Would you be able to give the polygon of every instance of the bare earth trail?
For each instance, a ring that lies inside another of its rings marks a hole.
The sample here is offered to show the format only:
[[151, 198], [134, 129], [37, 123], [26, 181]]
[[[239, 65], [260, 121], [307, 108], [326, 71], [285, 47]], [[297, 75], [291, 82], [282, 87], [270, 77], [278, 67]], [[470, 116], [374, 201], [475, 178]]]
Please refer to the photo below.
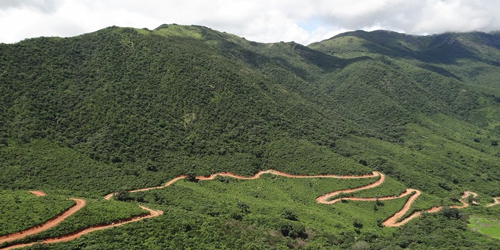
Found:
[[[406, 213], [410, 210], [413, 203], [421, 194], [421, 191], [414, 189], [408, 189], [396, 196], [372, 197], [345, 197], [333, 199], [340, 194], [352, 193], [377, 187], [385, 182], [385, 175], [379, 172], [373, 172], [372, 174], [356, 176], [348, 175], [344, 176], [338, 175], [293, 175], [274, 170], [261, 171], [250, 177], [242, 176], [227, 172], [216, 173], [209, 176], [195, 176], [198, 181], [213, 180], [218, 176], [227, 177], [244, 180], [252, 180], [260, 178], [264, 174], [271, 174], [291, 178], [323, 178], [346, 179], [374, 178], [379, 177], [376, 181], [360, 187], [346, 189], [333, 191], [319, 196], [315, 199], [317, 203], [324, 204], [333, 204], [342, 200], [363, 201], [389, 200], [398, 199], [409, 196], [409, 197], [401, 209], [388, 218], [384, 220], [382, 224], [387, 227], [399, 227], [420, 216], [423, 212], [434, 213], [440, 211], [443, 207], [432, 207], [424, 211], [416, 211], [406, 218], [402, 219]], [[140, 207], [146, 210], [150, 213], [144, 216], [135, 217], [109, 225], [98, 225], [76, 232], [56, 238], [45, 239], [39, 243], [46, 244], [64, 242], [72, 240], [92, 232], [119, 226], [144, 219], [158, 216], [164, 213], [161, 211], [157, 211], [141, 206]], [[32, 228], [24, 231], [0, 237], [0, 244], [6, 242], [15, 240], [44, 231], [55, 226], [85, 205], [85, 200], [74, 199], [78, 204], [61, 214], [38, 227]], [[160, 186], [131, 190], [127, 192], [133, 193], [165, 188], [180, 180], [185, 179], [186, 175], [181, 175]], [[454, 205], [449, 207], [461, 209], [470, 205], [463, 200], [470, 196], [476, 197], [477, 194], [466, 190], [461, 197], [460, 201], [463, 205]], [[36, 242], [14, 245], [2, 249], [12, 249], [34, 245]], [[494, 202], [487, 207], [500, 204], [500, 197], [495, 197]], [[105, 196], [104, 199], [109, 200], [118, 193], [112, 193]], [[29, 191], [35, 195], [40, 196], [45, 194], [40, 191]]]
[[486, 205], [486, 207], [490, 207], [500, 204], [500, 197], [494, 197], [493, 200], [494, 198], [494, 202], [490, 204]]
[[46, 222], [40, 225], [21, 231], [16, 233], [5, 235], [0, 237], [0, 244], [5, 243], [3, 242], [8, 242], [21, 239], [26, 237], [32, 235], [42, 232], [54, 227], [67, 218], [85, 206], [86, 202], [82, 199], [72, 199], [77, 203], [64, 212], [60, 214]]
[[28, 191], [31, 193], [36, 196], [43, 196], [47, 195], [42, 191], [38, 190], [31, 190], [33, 191]]
[[[478, 196], [478, 194], [470, 191], [465, 191], [462, 195], [460, 200], [459, 201], [463, 204], [461, 205], [453, 205], [449, 207], [451, 208], [455, 208], [460, 209], [468, 207], [469, 205], [468, 203], [463, 200], [467, 198], [467, 197], [472, 196], [474, 198]], [[472, 203], [474, 204], [478, 204], [477, 202], [473, 201]]]
[[[210, 175], [211, 176], [196, 176], [196, 180], [213, 180], [218, 176], [227, 177], [231, 177], [236, 179], [247, 180], [252, 180], [260, 178], [261, 175], [266, 174], [272, 174], [285, 177], [292, 178], [325, 178], [348, 179], [373, 178], [381, 175], [382, 183], [385, 176], [378, 172], [373, 172], [373, 175], [350, 176], [328, 175], [293, 175], [278, 171], [274, 170], [265, 170], [257, 173], [253, 176], [247, 177], [238, 175], [228, 172], [222, 172]], [[165, 184], [160, 186], [145, 188], [134, 190], [127, 191], [131, 193], [142, 192], [157, 189], [165, 188], [173, 184], [178, 181], [187, 178], [184, 174], [171, 180]], [[104, 199], [109, 200], [117, 193], [112, 193], [105, 196]], [[381, 183], [372, 187], [368, 187], [363, 189], [372, 188], [381, 184]]]
[[[371, 175], [364, 175], [356, 176], [348, 175], [344, 176], [338, 175], [293, 175], [274, 170], [264, 170], [266, 171], [261, 171], [250, 177], [237, 175], [229, 172], [222, 172], [210, 175], [211, 176], [196, 176], [196, 179], [201, 181], [214, 179], [218, 176], [227, 177], [244, 180], [252, 180], [260, 178], [261, 175], [266, 174], [271, 174], [291, 178], [324, 178], [347, 179], [374, 178], [379, 176], [379, 179], [372, 183], [360, 187], [335, 191], [324, 194], [316, 198], [316, 202], [322, 204], [333, 204], [341, 200], [364, 201], [376, 201], [377, 199], [381, 201], [397, 199], [410, 196], [402, 208], [397, 212], [388, 218], [384, 220], [382, 224], [387, 227], [399, 227], [416, 218], [421, 216], [422, 212], [433, 213], [440, 211], [443, 207], [441, 206], [432, 207], [423, 211], [416, 211], [409, 216], [401, 220], [410, 209], [414, 201], [421, 195], [421, 191], [414, 189], [407, 189], [398, 196], [370, 197], [366, 198], [354, 197], [347, 197], [329, 200], [342, 193], [347, 194], [377, 187], [385, 182], [385, 175], [379, 172], [374, 171]], [[178, 181], [186, 178], [186, 176], [182, 175], [173, 179], [161, 186], [133, 190], [129, 191], [130, 193], [147, 191], [157, 189], [165, 188], [173, 184]], [[465, 191], [461, 197], [460, 201], [463, 205], [454, 205], [449, 207], [461, 209], [469, 206], [470, 205], [463, 200], [470, 196], [477, 197], [476, 193], [468, 191]], [[116, 193], [105, 195], [105, 199], [111, 199]], [[496, 200], [500, 205], [500, 200]]]
[[[163, 214], [163, 211], [157, 210], [153, 210], [143, 206], [139, 206], [150, 213], [148, 214], [131, 218], [107, 225], [98, 225], [60, 237], [47, 239], [37, 242], [26, 243], [13, 245], [2, 249], [12, 249], [30, 246], [39, 243], [46, 244], [70, 241], [84, 235], [95, 231], [102, 230], [123, 225], [141, 220], [158, 216]], [[59, 223], [84, 207], [86, 203], [85, 200], [81, 199], [69, 198], [77, 203], [76, 204], [61, 214], [38, 226], [12, 234], [6, 235], [0, 237], [0, 244], [25, 238], [25, 237], [40, 233], [58, 225]]]
[[107, 225], [99, 225], [66, 235], [61, 237], [53, 238], [46, 239], [42, 241], [14, 245], [1, 249], [14, 249], [18, 248], [31, 246], [38, 243], [45, 244], [57, 243], [70, 241], [77, 238], [89, 233], [96, 231], [124, 225], [130, 223], [149, 218], [155, 217], [163, 214], [163, 211], [159, 211], [153, 210], [143, 206], [139, 206], [143, 209], [149, 211], [149, 215], [134, 217], [120, 222]]

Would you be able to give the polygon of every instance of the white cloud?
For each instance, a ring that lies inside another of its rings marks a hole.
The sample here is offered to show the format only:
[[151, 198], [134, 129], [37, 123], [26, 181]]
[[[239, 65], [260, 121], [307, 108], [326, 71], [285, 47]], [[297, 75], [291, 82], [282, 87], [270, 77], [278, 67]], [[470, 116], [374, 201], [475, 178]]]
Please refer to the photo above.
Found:
[[57, 9], [60, 2], [59, 0], [3, 0], [1, 1], [0, 2], [0, 9], [10, 9], [23, 8], [27, 8], [44, 12], [48, 13], [52, 13], [53, 12]]
[[152, 29], [164, 23], [193, 24], [207, 26], [217, 30], [233, 33], [251, 40], [262, 42], [293, 41], [305, 44], [325, 39], [344, 31], [360, 29], [385, 29], [416, 34], [442, 33], [448, 31], [469, 31], [476, 30], [487, 31], [500, 30], [500, 1], [492, 0], [421, 0], [417, 1], [397, 0], [315, 0], [311, 1], [285, 0], [257, 0], [253, 1], [233, 0], [171, 0], [167, 1], [157, 0], [87, 0], [83, 1], [73, 0], [0, 0], [0, 42], [14, 42], [27, 38], [42, 36], [72, 36], [97, 30], [112, 25], [141, 28], [146, 27]]

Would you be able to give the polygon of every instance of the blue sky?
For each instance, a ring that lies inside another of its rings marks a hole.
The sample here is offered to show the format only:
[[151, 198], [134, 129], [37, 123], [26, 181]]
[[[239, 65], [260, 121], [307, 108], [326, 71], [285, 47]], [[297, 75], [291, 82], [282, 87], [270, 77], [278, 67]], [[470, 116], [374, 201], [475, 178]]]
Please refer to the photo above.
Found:
[[28, 38], [43, 36], [56, 36], [67, 37], [95, 31], [113, 25], [129, 27], [153, 29], [162, 24], [174, 23], [187, 25], [196, 24], [235, 34], [254, 41], [263, 42], [294, 41], [305, 44], [326, 39], [342, 32], [361, 29], [366, 30], [383, 29], [419, 35], [449, 32], [484, 31], [500, 31], [500, 1], [496, 0], [318, 0], [211, 0], [31, 0], [0, 0], [0, 42], [11, 43]]
[[298, 26], [303, 29], [310, 33], [317, 29], [323, 25], [323, 23], [321, 19], [312, 17], [312, 18], [307, 19], [298, 23]]

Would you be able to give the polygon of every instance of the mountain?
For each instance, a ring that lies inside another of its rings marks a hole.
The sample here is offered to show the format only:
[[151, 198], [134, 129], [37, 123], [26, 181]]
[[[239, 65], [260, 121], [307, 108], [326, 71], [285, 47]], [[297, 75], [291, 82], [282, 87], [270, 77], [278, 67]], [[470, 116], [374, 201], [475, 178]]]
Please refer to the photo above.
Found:
[[[12, 44], [0, 44], [0, 190], [43, 190], [54, 195], [97, 199], [109, 193], [161, 185], [179, 175], [206, 176], [220, 171], [250, 176], [261, 170], [272, 169], [293, 174], [365, 175], [377, 170], [387, 175], [387, 186], [377, 191], [376, 196], [399, 195], [407, 186], [424, 192], [413, 210], [423, 210], [431, 206], [456, 204], [462, 192], [469, 190], [479, 193], [477, 203], [486, 204], [500, 194], [499, 140], [500, 136], [500, 35], [496, 33], [449, 33], [427, 36], [416, 36], [387, 31], [352, 31], [306, 46], [291, 42], [263, 44], [201, 26], [162, 25], [153, 30], [113, 27], [71, 38], [35, 38]], [[372, 249], [399, 248], [425, 249], [464, 246], [500, 246], [497, 241], [467, 229], [465, 216], [450, 219], [449, 214], [426, 216], [397, 230], [378, 227], [376, 216], [381, 220], [396, 211], [399, 203], [388, 201], [383, 208], [354, 202], [312, 212], [317, 204], [298, 205], [305, 190], [315, 184], [287, 181], [275, 182], [274, 193], [291, 190], [279, 195], [275, 208], [272, 199], [252, 202], [230, 204], [200, 184], [184, 183], [172, 188], [177, 192], [160, 191], [142, 196], [121, 197], [129, 203], [146, 202], [170, 214], [139, 224], [133, 224], [113, 231], [135, 234], [133, 240], [114, 245], [115, 240], [124, 236], [98, 234], [99, 242], [84, 238], [65, 244], [46, 245], [51, 248], [149, 248], [153, 249], [206, 248], [276, 249], [280, 247], [317, 249], [321, 247], [353, 248], [368, 244]], [[498, 209], [471, 206], [464, 214], [498, 218]], [[234, 197], [271, 197], [270, 193], [248, 192], [235, 186], [230, 189]], [[68, 227], [46, 233], [50, 236], [72, 232]], [[339, 217], [320, 223], [328, 213], [336, 213]], [[254, 184], [241, 181], [242, 185], [266, 185], [271, 179]], [[292, 204], [277, 202], [290, 194]], [[200, 204], [176, 195], [200, 198]], [[86, 213], [99, 218], [98, 208]], [[461, 236], [462, 242], [448, 240]]]

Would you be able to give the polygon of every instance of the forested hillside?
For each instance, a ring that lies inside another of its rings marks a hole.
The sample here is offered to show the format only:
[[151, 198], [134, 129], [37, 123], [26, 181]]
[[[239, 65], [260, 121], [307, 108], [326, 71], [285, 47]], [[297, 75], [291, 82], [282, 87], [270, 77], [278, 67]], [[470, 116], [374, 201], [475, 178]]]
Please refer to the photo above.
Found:
[[[81, 197], [95, 200], [74, 220], [75, 226], [62, 224], [35, 240], [68, 234], [75, 230], [140, 214], [134, 203], [147, 204], [166, 213], [160, 216], [95, 233], [67, 243], [43, 245], [50, 249], [321, 249], [341, 248], [364, 249], [446, 249], [500, 247], [500, 241], [467, 229], [468, 216], [482, 216], [495, 220], [500, 219], [499, 207], [483, 208], [500, 194], [500, 35], [496, 33], [450, 33], [428, 36], [415, 36], [386, 31], [352, 31], [306, 46], [291, 42], [265, 44], [199, 26], [163, 25], [154, 30], [113, 27], [71, 38], [35, 38], [12, 44], [0, 44], [0, 199], [15, 204], [20, 191], [43, 190], [53, 196], [49, 201], [61, 207], [68, 204], [63, 197]], [[332, 206], [313, 203], [317, 195], [337, 189], [366, 185], [360, 182], [328, 184], [268, 177], [254, 182], [220, 178], [212, 182], [183, 182], [161, 190], [129, 195], [123, 191], [161, 185], [179, 175], [206, 176], [221, 171], [250, 176], [266, 168], [301, 175], [365, 175], [377, 170], [387, 175], [385, 187], [358, 196], [396, 196], [407, 188], [420, 189], [424, 194], [417, 199], [415, 211], [435, 206], [458, 204], [461, 194], [467, 190], [478, 193], [477, 206], [425, 215], [399, 228], [383, 228], [379, 222], [397, 211], [405, 201], [347, 202]], [[40, 222], [34, 220], [3, 228], [7, 234]], [[117, 201], [101, 201], [102, 196], [118, 191]], [[0, 210], [0, 224], [14, 219], [9, 215]], [[23, 198], [23, 204], [39, 204], [41, 200]], [[308, 188], [314, 188], [308, 201]], [[95, 219], [86, 221], [85, 214]], [[109, 211], [101, 216], [99, 210]]]

